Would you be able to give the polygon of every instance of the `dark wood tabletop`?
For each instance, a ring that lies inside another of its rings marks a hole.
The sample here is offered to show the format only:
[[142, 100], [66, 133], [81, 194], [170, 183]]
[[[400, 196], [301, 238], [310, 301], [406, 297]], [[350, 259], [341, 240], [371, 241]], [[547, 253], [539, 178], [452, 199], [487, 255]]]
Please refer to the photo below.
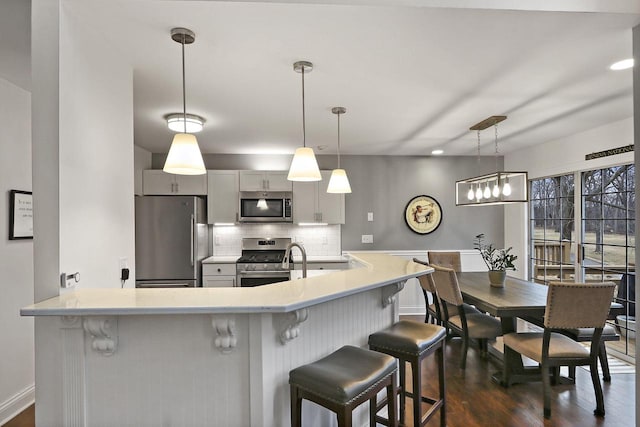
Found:
[[457, 274], [460, 289], [465, 302], [474, 305], [480, 309], [497, 317], [542, 317], [545, 311], [548, 286], [507, 276], [504, 288], [497, 288], [490, 286], [487, 272], [463, 272]]

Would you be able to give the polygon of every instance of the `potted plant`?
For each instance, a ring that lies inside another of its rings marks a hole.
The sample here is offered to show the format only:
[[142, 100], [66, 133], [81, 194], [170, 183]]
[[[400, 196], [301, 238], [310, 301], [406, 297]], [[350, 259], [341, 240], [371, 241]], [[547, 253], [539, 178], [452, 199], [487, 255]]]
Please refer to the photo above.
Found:
[[491, 286], [498, 287], [504, 287], [504, 283], [506, 278], [506, 269], [514, 270], [516, 269], [513, 263], [517, 258], [517, 256], [510, 253], [512, 247], [505, 249], [498, 249], [492, 244], [486, 244], [484, 240], [484, 234], [478, 234], [475, 238], [474, 248], [478, 250], [489, 270], [489, 278]]

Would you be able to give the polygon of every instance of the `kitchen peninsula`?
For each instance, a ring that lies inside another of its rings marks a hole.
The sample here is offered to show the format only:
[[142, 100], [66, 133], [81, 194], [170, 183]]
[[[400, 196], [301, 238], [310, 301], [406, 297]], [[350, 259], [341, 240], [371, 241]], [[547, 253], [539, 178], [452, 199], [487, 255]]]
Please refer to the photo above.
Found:
[[[322, 357], [345, 344], [364, 346], [370, 333], [387, 327], [398, 319], [396, 295], [408, 279], [431, 273], [430, 268], [399, 257], [376, 253], [357, 253], [350, 256], [359, 264], [350, 269], [332, 272], [324, 275], [251, 288], [81, 289], [21, 309], [22, 315], [35, 316], [38, 323], [36, 344], [40, 350], [51, 354], [51, 367], [38, 381], [39, 387], [48, 388], [55, 384], [63, 384], [63, 389], [41, 394], [47, 398], [38, 402], [39, 409], [52, 425], [79, 426], [94, 425], [149, 426], [289, 426], [288, 370]], [[303, 408], [310, 426], [329, 426], [334, 424], [333, 415], [311, 404]], [[361, 410], [355, 425], [364, 425], [367, 415]]]

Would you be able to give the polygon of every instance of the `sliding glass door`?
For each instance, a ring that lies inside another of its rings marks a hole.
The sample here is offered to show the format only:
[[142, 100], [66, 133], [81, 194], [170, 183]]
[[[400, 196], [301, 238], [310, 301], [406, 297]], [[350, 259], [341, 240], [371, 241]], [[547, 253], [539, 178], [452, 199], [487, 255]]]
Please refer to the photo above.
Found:
[[621, 342], [608, 342], [606, 346], [624, 356], [635, 358], [635, 167], [631, 164], [530, 180], [530, 216], [529, 279], [547, 284], [551, 281], [569, 281], [592, 282], [611, 281], [617, 284], [616, 294], [608, 320], [621, 335]]
[[585, 281], [612, 281], [618, 284], [615, 301], [610, 314], [610, 321], [616, 325], [622, 336], [621, 347], [617, 349], [628, 355], [634, 355], [635, 349], [635, 181], [635, 165], [623, 165], [609, 168], [587, 171], [582, 173], [582, 207], [583, 215], [581, 228], [583, 247], [583, 260], [581, 266]]

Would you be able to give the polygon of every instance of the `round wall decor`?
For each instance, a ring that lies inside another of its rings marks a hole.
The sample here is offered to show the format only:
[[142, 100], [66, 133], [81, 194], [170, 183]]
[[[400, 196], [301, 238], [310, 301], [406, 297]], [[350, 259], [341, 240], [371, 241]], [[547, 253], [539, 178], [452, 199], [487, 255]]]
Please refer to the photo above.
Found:
[[442, 209], [438, 202], [432, 197], [425, 195], [421, 195], [415, 197], [409, 201], [405, 209], [405, 221], [408, 227], [414, 232], [420, 234], [428, 234], [436, 230], [442, 221]]

